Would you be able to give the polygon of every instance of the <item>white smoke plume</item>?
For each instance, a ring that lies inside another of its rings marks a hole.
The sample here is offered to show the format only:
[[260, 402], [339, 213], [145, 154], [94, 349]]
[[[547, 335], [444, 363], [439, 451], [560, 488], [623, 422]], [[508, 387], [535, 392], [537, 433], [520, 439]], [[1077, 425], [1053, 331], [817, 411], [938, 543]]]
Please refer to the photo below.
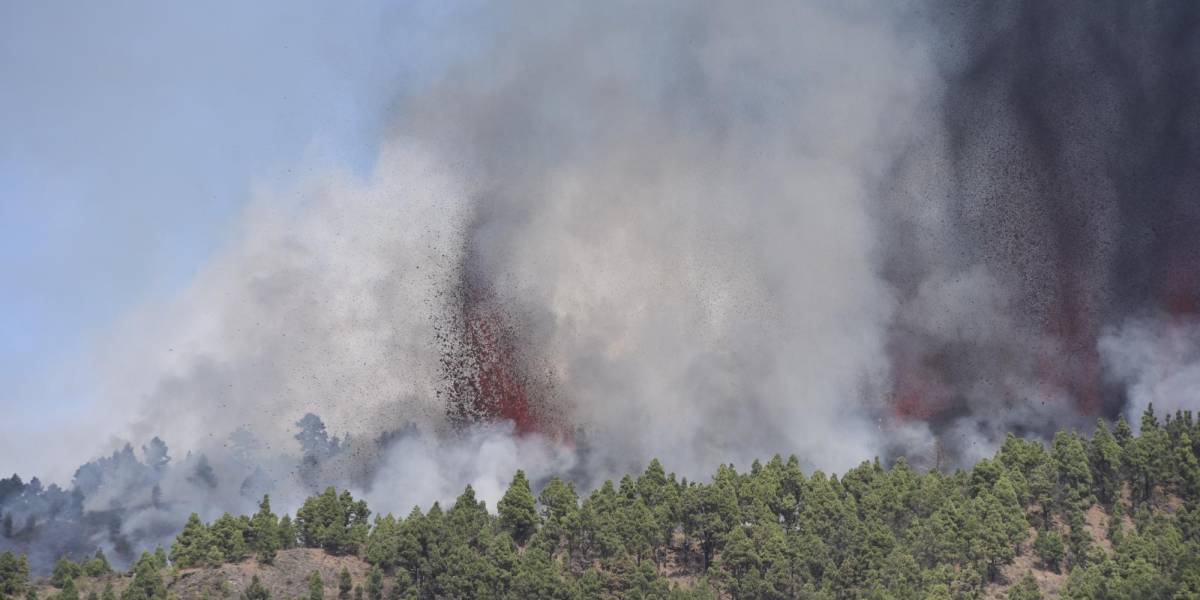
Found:
[[285, 190], [260, 191], [245, 216], [238, 239], [200, 274], [178, 302], [125, 325], [137, 345], [114, 355], [105, 399], [137, 416], [129, 433], [136, 440], [159, 434], [177, 447], [198, 449], [223, 441], [237, 428], [246, 427], [272, 451], [295, 451], [294, 424], [305, 412], [319, 413], [335, 431], [376, 434], [403, 419], [427, 424], [440, 418], [442, 409], [433, 405], [438, 375], [438, 353], [433, 330], [462, 228], [467, 192], [446, 169], [421, 152], [396, 145], [381, 151], [378, 170], [367, 182], [343, 173], [326, 173]]
[[478, 57], [465, 61], [405, 106], [368, 182], [333, 172], [259, 198], [247, 215], [238, 241], [199, 276], [189, 292], [145, 331], [139, 351], [119, 354], [110, 398], [135, 398], [140, 418], [131, 433], [136, 440], [159, 434], [177, 447], [202, 448], [244, 425], [275, 448], [291, 442], [292, 425], [304, 412], [317, 412], [336, 430], [368, 438], [409, 421], [437, 429], [442, 421], [435, 329], [459, 270], [468, 269], [518, 325], [523, 354], [549, 373], [554, 399], [570, 425], [586, 431], [597, 462], [616, 472], [660, 455], [683, 471], [699, 475], [720, 462], [793, 452], [822, 468], [843, 468], [883, 450], [874, 419], [888, 372], [883, 339], [894, 301], [877, 272], [872, 190], [911, 132], [915, 109], [935, 87], [924, 48], [906, 26], [905, 14], [853, 5], [768, 3], [753, 7], [721, 3], [711, 6], [539, 7], [537, 27], [519, 30], [534, 8], [504, 14]]
[[1107, 374], [1128, 389], [1128, 400], [1124, 416], [1135, 429], [1139, 428], [1142, 413], [1152, 404], [1158, 415], [1171, 414], [1181, 410], [1195, 411], [1200, 405], [1200, 323], [1193, 318], [1161, 317], [1132, 319], [1118, 327], [1111, 328], [1100, 340], [1100, 351], [1105, 361]]
[[[261, 493], [271, 492], [278, 510], [292, 510], [315, 486], [350, 486], [384, 513], [454, 498], [468, 483], [493, 507], [514, 470], [524, 467], [536, 482], [558, 473], [590, 486], [657, 458], [688, 477], [702, 477], [719, 464], [794, 453], [808, 466], [837, 471], [874, 456], [904, 453], [926, 466], [948, 449], [961, 464], [984, 454], [1010, 429], [1042, 436], [1059, 426], [1089, 423], [1121, 397], [1092, 389], [1098, 353], [1134, 402], [1178, 406], [1195, 378], [1194, 329], [1121, 320], [1155, 285], [1119, 287], [1117, 247], [1082, 236], [1072, 223], [1085, 222], [1118, 245], [1141, 239], [1133, 228], [1119, 231], [1112, 215], [1130, 213], [1151, 224], [1165, 216], [1135, 207], [1142, 190], [1090, 194], [1103, 170], [1124, 125], [1112, 114], [1103, 131], [1067, 145], [1093, 106], [1073, 94], [1017, 93], [1028, 81], [1056, 80], [1046, 64], [1077, 68], [1074, 40], [1093, 33], [1064, 24], [1056, 34], [1072, 43], [1014, 43], [1008, 33], [1041, 11], [1039, 3], [1018, 3], [995, 19], [987, 8], [944, 13], [937, 2], [561, 3], [517, 2], [479, 8], [461, 26], [473, 48], [397, 100], [394, 121], [369, 176], [327, 171], [257, 191], [236, 235], [177, 300], [152, 306], [121, 323], [107, 357], [100, 402], [123, 421], [116, 437], [141, 443], [162, 435], [178, 457], [161, 476], [133, 465], [95, 490], [88, 503], [102, 503], [157, 481], [163, 498], [114, 526], [135, 539], [155, 539], [194, 511], [246, 510]], [[447, 404], [447, 330], [462, 325], [463, 304], [482, 300], [506, 329], [515, 377], [530, 385], [550, 427], [529, 432], [501, 420], [456, 421]], [[297, 421], [309, 412], [320, 415], [338, 440], [321, 437], [302, 452], [294, 437]], [[1131, 256], [1190, 256], [1169, 243]], [[1069, 113], [1062, 130], [1038, 111]], [[1124, 325], [1095, 343], [1102, 324]], [[1114, 168], [1140, 169], [1139, 154]], [[1116, 91], [1139, 97], [1136, 82]]]

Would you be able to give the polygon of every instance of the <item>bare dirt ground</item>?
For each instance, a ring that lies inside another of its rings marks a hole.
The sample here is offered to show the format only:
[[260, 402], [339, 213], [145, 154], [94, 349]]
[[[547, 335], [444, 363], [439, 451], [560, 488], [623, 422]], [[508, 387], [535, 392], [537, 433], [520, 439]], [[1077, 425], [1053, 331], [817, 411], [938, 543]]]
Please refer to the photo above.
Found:
[[[293, 549], [279, 552], [271, 565], [265, 565], [252, 558], [235, 564], [227, 564], [215, 569], [169, 569], [164, 572], [164, 581], [170, 593], [182, 600], [207, 598], [211, 600], [238, 599], [256, 574], [275, 600], [289, 600], [300, 597], [308, 598], [308, 579], [313, 571], [319, 572], [325, 585], [325, 598], [336, 598], [339, 574], [344, 567], [348, 570], [355, 585], [365, 586], [369, 565], [358, 557], [332, 556], [319, 549]], [[75, 582], [80, 598], [86, 598], [93, 590], [99, 596], [109, 582], [118, 597], [131, 581], [130, 576], [113, 574], [102, 578], [81, 577]], [[60, 591], [44, 582], [36, 587], [39, 598], [46, 598]]]

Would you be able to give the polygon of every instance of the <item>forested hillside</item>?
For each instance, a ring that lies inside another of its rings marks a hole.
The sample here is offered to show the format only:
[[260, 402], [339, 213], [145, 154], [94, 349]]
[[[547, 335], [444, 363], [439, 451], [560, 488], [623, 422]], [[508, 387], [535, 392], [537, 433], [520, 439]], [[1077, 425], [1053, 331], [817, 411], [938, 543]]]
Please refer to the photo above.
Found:
[[407, 515], [373, 515], [365, 503], [332, 488], [307, 500], [295, 516], [276, 517], [266, 497], [256, 515], [222, 517], [208, 524], [192, 516], [170, 547], [142, 557], [129, 574], [112, 574], [102, 555], [62, 558], [49, 581], [30, 582], [22, 557], [0, 554], [0, 595], [16, 598], [156, 600], [177, 597], [396, 599], [469, 598], [826, 598], [929, 599], [956, 598], [1200, 598], [1200, 426], [1189, 412], [1159, 420], [1150, 409], [1142, 416], [1139, 436], [1121, 419], [1111, 430], [1101, 422], [1090, 437], [1060, 431], [1049, 447], [1010, 435], [995, 456], [952, 474], [916, 471], [902, 459], [890, 466], [868, 461], [842, 475], [802, 472], [797, 459], [776, 457], [741, 472], [724, 464], [707, 483], [680, 479], [653, 460], [643, 473], [606, 483], [580, 498], [572, 484], [556, 479], [533, 486], [520, 471], [492, 514], [468, 487], [452, 505], [415, 508]]

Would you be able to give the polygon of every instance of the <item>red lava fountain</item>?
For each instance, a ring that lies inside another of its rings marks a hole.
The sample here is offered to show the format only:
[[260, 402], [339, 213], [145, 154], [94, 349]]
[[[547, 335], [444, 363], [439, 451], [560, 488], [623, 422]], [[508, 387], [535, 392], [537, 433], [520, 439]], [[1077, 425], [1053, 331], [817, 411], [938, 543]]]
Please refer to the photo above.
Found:
[[459, 425], [482, 422], [511, 422], [517, 435], [541, 434], [567, 443], [570, 436], [552, 409], [548, 382], [530, 376], [525, 356], [519, 351], [520, 334], [512, 325], [512, 319], [492, 301], [489, 294], [468, 293], [462, 311], [449, 331], [443, 332], [444, 351], [442, 361], [448, 417]]
[[470, 314], [465, 325], [466, 347], [475, 364], [475, 392], [473, 411], [478, 417], [488, 420], [507, 420], [513, 422], [517, 435], [525, 435], [540, 430], [538, 417], [531, 406], [528, 389], [520, 374], [516, 371], [514, 349], [509, 337], [500, 324], [500, 316], [494, 313]]

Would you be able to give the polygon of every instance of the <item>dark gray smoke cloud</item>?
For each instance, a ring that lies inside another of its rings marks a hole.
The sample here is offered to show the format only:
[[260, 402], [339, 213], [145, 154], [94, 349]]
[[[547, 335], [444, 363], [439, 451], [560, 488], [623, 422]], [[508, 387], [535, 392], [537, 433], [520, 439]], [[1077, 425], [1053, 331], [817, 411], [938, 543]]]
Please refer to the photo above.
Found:
[[[930, 466], [940, 454], [954, 465], [987, 452], [1010, 429], [1039, 436], [1154, 403], [1196, 405], [1178, 396], [1198, 370], [1193, 339], [1200, 253], [1197, 9], [1190, 5], [930, 2], [610, 3], [580, 6], [517, 2], [486, 8], [463, 24], [478, 46], [428, 85], [399, 99], [393, 131], [369, 177], [319, 172], [288, 189], [264, 190], [244, 217], [241, 234], [175, 303], [132, 317], [113, 352], [103, 397], [132, 422], [120, 435], [142, 442], [157, 434], [194, 455], [161, 481], [162, 508], [138, 509], [98, 542], [155, 540], [152, 523], [182, 522], [195, 492], [201, 453], [217, 485], [206, 488], [234, 510], [269, 490], [287, 511], [319, 483], [351, 485], [384, 512], [454, 497], [468, 482], [491, 504], [518, 466], [537, 478], [566, 473], [586, 485], [657, 458], [690, 476], [777, 452], [797, 454], [810, 466], [839, 470], [873, 455], [905, 454]], [[292, 425], [306, 412], [317, 412], [342, 438], [335, 453], [300, 448]], [[99, 489], [84, 495], [83, 507], [107, 497]]]
[[[945, 89], [929, 120], [931, 135], [899, 164], [900, 209], [887, 213], [889, 246], [900, 250], [889, 255], [885, 272], [903, 299], [891, 340], [899, 394], [924, 395], [924, 408], [942, 428], [980, 432], [992, 438], [1010, 428], [1046, 434], [1055, 428], [1142, 409], [1150, 399], [1129, 404], [1127, 367], [1100, 341], [1145, 320], [1185, 321], [1200, 308], [1200, 103], [1196, 102], [1200, 85], [1200, 10], [1192, 3], [982, 3], [934, 2], [929, 10], [937, 33], [937, 64]], [[949, 304], [933, 314], [962, 316], [951, 332], [946, 319], [925, 320], [936, 303]], [[920, 221], [930, 197], [936, 198], [936, 222]], [[1163, 397], [1158, 402], [1181, 407], [1179, 398]], [[931, 188], [928, 174], [940, 179]]]

